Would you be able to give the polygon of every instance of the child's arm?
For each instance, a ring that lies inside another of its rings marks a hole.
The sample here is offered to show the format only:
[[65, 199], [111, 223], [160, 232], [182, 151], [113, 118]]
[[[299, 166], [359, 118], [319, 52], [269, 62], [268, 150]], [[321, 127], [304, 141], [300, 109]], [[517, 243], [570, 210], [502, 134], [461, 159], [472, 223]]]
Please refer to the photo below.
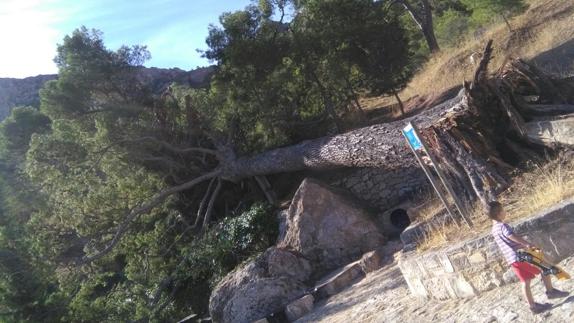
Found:
[[509, 239], [517, 243], [522, 245], [527, 248], [533, 247], [535, 247], [518, 235], [514, 234], [512, 234], [508, 236]]

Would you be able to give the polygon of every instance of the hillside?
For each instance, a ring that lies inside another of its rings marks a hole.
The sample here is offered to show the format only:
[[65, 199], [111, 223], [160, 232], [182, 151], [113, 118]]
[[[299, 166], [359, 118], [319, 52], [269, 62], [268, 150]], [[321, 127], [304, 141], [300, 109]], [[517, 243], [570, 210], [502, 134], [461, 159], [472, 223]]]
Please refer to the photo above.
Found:
[[[0, 121], [4, 119], [9, 115], [12, 108], [16, 106], [28, 106], [39, 107], [39, 91], [45, 82], [56, 79], [57, 75], [52, 75], [40, 75], [21, 79], [13, 78], [0, 78]], [[194, 87], [204, 86], [208, 78], [214, 71], [214, 67], [208, 67], [200, 68], [190, 71], [185, 71], [177, 68], [165, 69], [151, 67], [153, 68], [141, 68], [139, 71], [139, 76], [142, 83], [150, 87], [154, 93], [160, 93], [170, 84], [174, 82], [182, 84], [188, 84]]]
[[11, 78], [0, 78], [0, 120], [4, 119], [9, 115], [12, 108], [16, 106], [39, 106], [39, 97], [38, 92], [45, 82], [58, 78], [56, 75], [37, 75], [39, 76], [29, 77], [21, 79]]
[[[574, 18], [574, 2], [570, 0], [530, 0], [528, 9], [522, 14], [512, 18], [510, 22], [513, 30], [509, 31], [507, 26], [502, 22], [481, 32], [469, 35], [454, 47], [446, 47], [440, 52], [432, 56], [415, 74], [406, 87], [399, 95], [403, 99], [419, 97], [430, 97], [453, 87], [460, 86], [464, 80], [470, 80], [475, 67], [470, 61], [470, 54], [477, 52], [481, 52], [488, 39], [494, 40], [494, 52], [491, 68], [496, 68], [502, 65], [504, 61], [512, 57], [520, 57], [529, 60], [547, 72], [557, 75], [566, 76], [574, 76]], [[378, 97], [366, 98], [361, 102], [366, 109], [376, 109], [386, 106], [395, 105], [395, 99], [391, 97]]]

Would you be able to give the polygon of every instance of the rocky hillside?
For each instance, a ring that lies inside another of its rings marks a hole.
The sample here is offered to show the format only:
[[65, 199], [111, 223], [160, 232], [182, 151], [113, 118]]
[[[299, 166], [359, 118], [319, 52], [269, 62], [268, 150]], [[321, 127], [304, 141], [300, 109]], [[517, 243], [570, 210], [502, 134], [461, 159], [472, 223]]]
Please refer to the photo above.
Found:
[[57, 75], [40, 75], [22, 79], [8, 78], [0, 78], [0, 120], [2, 120], [8, 116], [12, 108], [16, 106], [39, 106], [39, 97], [38, 92], [44, 83], [50, 80], [56, 79]]
[[[45, 82], [56, 79], [58, 75], [40, 75], [21, 79], [11, 78], [0, 78], [0, 121], [8, 116], [12, 108], [16, 106], [39, 106], [39, 91]], [[153, 91], [158, 93], [162, 91], [170, 84], [174, 82], [185, 84], [189, 84], [194, 87], [199, 87], [205, 85], [209, 77], [214, 72], [214, 67], [205, 67], [190, 71], [185, 71], [177, 68], [167, 69], [155, 68], [143, 68], [139, 71], [141, 82], [151, 87]]]

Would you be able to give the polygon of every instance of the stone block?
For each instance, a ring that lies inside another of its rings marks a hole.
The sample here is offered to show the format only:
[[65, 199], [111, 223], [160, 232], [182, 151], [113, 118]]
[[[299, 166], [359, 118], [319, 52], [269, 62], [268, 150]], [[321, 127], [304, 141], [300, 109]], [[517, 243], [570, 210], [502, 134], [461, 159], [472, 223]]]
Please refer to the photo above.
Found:
[[501, 275], [499, 276], [496, 272], [484, 270], [479, 274], [469, 278], [471, 284], [477, 292], [484, 292], [493, 289], [502, 285], [503, 283]]
[[456, 254], [450, 255], [448, 257], [453, 266], [455, 271], [463, 271], [469, 268], [470, 264], [470, 263], [466, 255], [466, 253], [462, 252]]
[[449, 279], [445, 279], [444, 284], [449, 296], [449, 298], [453, 299], [458, 297], [457, 296], [456, 293]]
[[518, 282], [519, 280], [512, 268], [507, 268], [509, 269], [505, 271], [503, 275], [503, 279], [504, 283], [508, 284]]
[[410, 279], [406, 279], [407, 284], [412, 294], [416, 296], [427, 298], [430, 296], [426, 289], [419, 278], [412, 278]]
[[421, 257], [420, 259], [416, 261], [416, 269], [417, 267], [421, 274], [421, 275], [426, 276], [433, 276], [434, 273], [431, 270], [429, 273], [425, 267], [422, 259], [425, 259]]
[[375, 271], [379, 269], [383, 266], [384, 261], [384, 257], [383, 250], [379, 249], [374, 251], [369, 252], [363, 255], [359, 263], [360, 266], [365, 274]]
[[337, 293], [356, 282], [359, 278], [364, 277], [364, 273], [358, 261], [349, 265], [338, 271], [331, 274], [326, 278], [319, 282], [315, 288], [317, 298], [319, 299], [328, 297]]
[[460, 275], [455, 278], [451, 280], [451, 285], [454, 289], [457, 296], [461, 298], [466, 298], [476, 296], [477, 294], [475, 290], [471, 284], [461, 275]]
[[[314, 299], [313, 295], [307, 295], [293, 302], [286, 306], [285, 310], [285, 314], [288, 320], [292, 322], [302, 317], [308, 313], [313, 309]], [[260, 322], [263, 323], [265, 322]]]
[[444, 271], [438, 259], [438, 255], [432, 255], [432, 254], [425, 258], [424, 259], [424, 266], [427, 270], [435, 272], [435, 273]]
[[445, 254], [441, 254], [439, 257], [441, 263], [446, 273], [454, 273], [454, 268], [451, 263], [449, 257]]
[[503, 257], [498, 247], [494, 242], [492, 239], [491, 243], [489, 243], [485, 249], [485, 251], [486, 257], [488, 261], [499, 260], [503, 258]]
[[251, 322], [253, 323], [269, 323], [269, 321], [265, 318], [255, 321]]
[[482, 252], [475, 252], [468, 257], [468, 259], [471, 264], [476, 264], [483, 263], [487, 260]]
[[451, 298], [452, 296], [451, 294], [453, 291], [448, 280], [448, 276], [437, 277], [429, 279], [425, 279], [422, 283], [425, 287], [431, 297], [435, 299], [443, 300]]

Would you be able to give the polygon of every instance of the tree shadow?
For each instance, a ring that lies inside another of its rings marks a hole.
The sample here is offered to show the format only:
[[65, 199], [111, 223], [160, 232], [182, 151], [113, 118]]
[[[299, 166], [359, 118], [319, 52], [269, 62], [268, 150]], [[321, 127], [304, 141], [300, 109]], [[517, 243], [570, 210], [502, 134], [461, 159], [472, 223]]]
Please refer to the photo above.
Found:
[[552, 310], [556, 308], [560, 307], [565, 304], [570, 303], [574, 303], [574, 295], [572, 295], [570, 296], [560, 303], [556, 304], [553, 305], [550, 310]]
[[557, 47], [548, 50], [539, 54], [531, 60], [537, 67], [549, 73], [561, 76], [570, 76], [574, 74], [574, 38]]

